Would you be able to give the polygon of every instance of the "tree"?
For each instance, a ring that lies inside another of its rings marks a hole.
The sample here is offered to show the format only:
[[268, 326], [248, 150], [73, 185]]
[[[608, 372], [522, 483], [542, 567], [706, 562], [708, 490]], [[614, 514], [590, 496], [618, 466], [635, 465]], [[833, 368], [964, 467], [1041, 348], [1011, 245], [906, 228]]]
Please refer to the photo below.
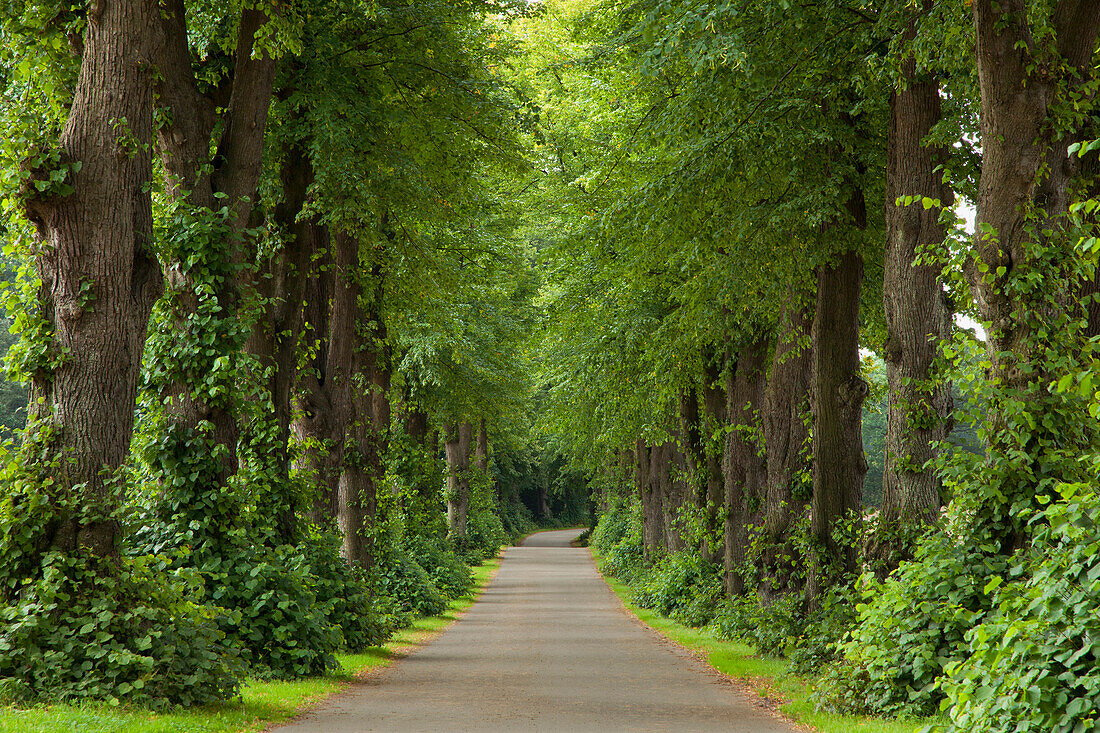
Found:
[[167, 178], [162, 255], [167, 289], [156, 324], [145, 385], [150, 402], [163, 404], [161, 432], [175, 446], [163, 449], [187, 455], [175, 466], [160, 460], [149, 467], [156, 480], [173, 490], [200, 495], [221, 492], [238, 469], [241, 357], [251, 326], [238, 317], [242, 299], [241, 276], [250, 274], [245, 266], [246, 233], [260, 178], [265, 130], [276, 70], [275, 49], [256, 42], [271, 20], [262, 5], [229, 10], [211, 19], [214, 29], [234, 28], [237, 36], [205, 39], [212, 45], [229, 50], [195, 59], [185, 0], [172, 0], [160, 15], [154, 58], [159, 70], [157, 94], [165, 108], [164, 122], [158, 128], [157, 147]]
[[[983, 323], [987, 324], [993, 381], [1004, 389], [995, 402], [988, 449], [1014, 462], [1011, 453], [1025, 457], [1016, 467], [1024, 475], [1010, 478], [1000, 491], [982, 492], [981, 512], [1005, 554], [1019, 548], [1027, 540], [1020, 510], [1048, 491], [1045, 466], [1063, 450], [1072, 455], [1095, 444], [1095, 431], [1059, 428], [1056, 435], [1048, 434], [1049, 418], [1041, 420], [1034, 430], [1016, 431], [1012, 426], [1021, 415], [1059, 413], [1067, 409], [1060, 394], [1049, 395], [1045, 383], [1080, 349], [1077, 304], [1067, 296], [1083, 278], [1070, 251], [1074, 243], [1066, 224], [1076, 173], [1076, 159], [1062, 152], [1081, 132], [1081, 117], [1061, 111], [1060, 102], [1078, 96], [1089, 81], [1100, 22], [1100, 9], [1091, 3], [1064, 0], [1033, 21], [1026, 2], [993, 3], [988, 0], [974, 3], [975, 55], [981, 103], [982, 169], [976, 205], [978, 226], [966, 270]], [[1058, 464], [1070, 469], [1066, 479], [1076, 475], [1071, 462]], [[1049, 447], [1055, 454], [1042, 459]], [[1064, 263], [1052, 268], [1052, 260]]]
[[[227, 697], [236, 690], [238, 669], [216, 633], [184, 597], [181, 585], [148, 563], [134, 562], [122, 553], [120, 511], [128, 489], [125, 463], [129, 454], [141, 357], [150, 311], [163, 286], [154, 250], [154, 226], [151, 195], [155, 68], [157, 4], [104, 2], [42, 24], [31, 7], [10, 20], [20, 33], [41, 34], [55, 50], [66, 31], [80, 60], [73, 87], [67, 87], [69, 65], [48, 54], [39, 70], [44, 109], [23, 119], [38, 122], [40, 137], [16, 177], [23, 183], [17, 197], [35, 233], [16, 225], [12, 234], [36, 238], [39, 312], [23, 324], [22, 363], [32, 382], [32, 410], [22, 447], [6, 468], [0, 549], [5, 567], [0, 606], [8, 631], [0, 658], [0, 675], [15, 682], [6, 686], [22, 698], [116, 698], [148, 682], [150, 689], [133, 696], [144, 702], [207, 702]], [[146, 644], [151, 634], [174, 628], [187, 643]], [[95, 645], [77, 640], [88, 628], [95, 628]], [[86, 656], [95, 650], [105, 657], [96, 665]], [[64, 120], [56, 140], [49, 125]]]
[[[883, 293], [888, 336], [884, 347], [889, 397], [882, 501], [875, 545], [870, 552], [881, 565], [879, 571], [884, 576], [909, 555], [913, 536], [937, 519], [941, 502], [941, 483], [932, 466], [937, 444], [946, 438], [951, 401], [950, 386], [937, 379], [932, 369], [939, 345], [950, 333], [952, 315], [936, 265], [923, 253], [946, 240], [946, 228], [941, 221], [941, 208], [951, 208], [954, 197], [939, 169], [947, 158], [942, 146], [927, 145], [925, 141], [941, 117], [940, 87], [934, 78], [918, 78], [915, 59], [911, 55], [903, 59], [900, 78], [891, 97], [886, 196], [887, 235]], [[909, 17], [904, 37], [911, 41], [916, 35], [916, 17]]]
[[152, 250], [152, 212], [148, 184], [152, 177], [151, 148], [154, 74], [135, 60], [150, 54], [154, 44], [146, 29], [157, 10], [148, 2], [129, 7], [111, 4], [88, 16], [80, 71], [59, 145], [25, 162], [24, 209], [46, 249], [39, 261], [41, 318], [47, 356], [32, 376], [32, 422], [43, 427], [52, 422], [52, 435], [41, 435], [62, 466], [54, 500], [61, 504], [75, 490], [72, 508], [62, 511], [43, 545], [110, 558], [116, 556], [119, 530], [117, 519], [119, 471], [128, 456], [139, 365], [150, 310], [162, 284]]
[[813, 353], [812, 331], [813, 313], [804, 296], [794, 293], [782, 307], [778, 320], [778, 336], [767, 381], [762, 415], [767, 476], [763, 528], [765, 543], [762, 560], [763, 580], [758, 591], [765, 603], [788, 593], [798, 593], [804, 576], [802, 565], [805, 559], [796, 555], [794, 541], [799, 531], [798, 525], [805, 516], [812, 493], [812, 480], [810, 454], [810, 430]]

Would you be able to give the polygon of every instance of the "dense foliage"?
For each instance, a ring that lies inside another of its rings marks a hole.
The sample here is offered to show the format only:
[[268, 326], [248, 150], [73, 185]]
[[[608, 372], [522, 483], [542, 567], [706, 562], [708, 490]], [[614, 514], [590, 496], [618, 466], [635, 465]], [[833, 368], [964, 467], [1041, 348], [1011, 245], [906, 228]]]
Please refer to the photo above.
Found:
[[[507, 3], [362, 3], [344, 0], [230, 4], [143, 1], [123, 6], [14, 2], [0, 8], [0, 117], [11, 134], [0, 147], [4, 296], [16, 339], [0, 343], [8, 355], [0, 418], [5, 437], [18, 436], [3, 456], [0, 696], [18, 701], [96, 699], [150, 706], [206, 704], [231, 697], [246, 675], [291, 678], [332, 672], [337, 651], [379, 645], [418, 615], [436, 614], [472, 589], [472, 566], [496, 555], [503, 544], [539, 526], [587, 519], [584, 479], [565, 471], [552, 448], [534, 452], [525, 355], [540, 277], [530, 269], [513, 192], [527, 168], [524, 100], [501, 70], [516, 50], [504, 25], [519, 9]], [[57, 218], [72, 217], [83, 238], [73, 248]], [[132, 236], [118, 232], [114, 206], [129, 207]], [[455, 452], [447, 439], [458, 428], [478, 435]], [[107, 91], [88, 81], [97, 73], [118, 86]], [[142, 54], [140, 69], [119, 60], [131, 51]], [[98, 185], [115, 186], [105, 207]]]
[[1096, 726], [1097, 469], [1100, 464], [1100, 214], [1096, 92], [1100, 10], [1087, 0], [917, 0], [744, 3], [691, 0], [494, 0], [70, 3], [0, 0], [0, 190], [3, 292], [12, 330], [0, 392], [0, 697], [21, 701], [95, 699], [151, 705], [202, 704], [232, 696], [245, 674], [290, 678], [331, 672], [337, 650], [375, 646], [416, 615], [435, 614], [471, 589], [471, 568], [535, 527], [586, 524], [604, 570], [629, 584], [637, 604], [792, 661], [798, 671], [819, 676], [822, 708], [876, 714], [936, 715], [944, 730], [1087, 730]]
[[793, 660], [796, 670], [822, 676], [817, 701], [823, 708], [874, 714], [938, 715], [945, 730], [1091, 730], [1095, 725], [1088, 563], [1085, 513], [1096, 497], [1096, 255], [1095, 76], [1100, 22], [1093, 6], [1076, 2], [739, 4], [648, 1], [636, 3], [550, 1], [518, 26], [531, 46], [525, 78], [544, 118], [538, 150], [544, 174], [531, 200], [544, 214], [538, 237], [549, 274], [549, 317], [541, 375], [548, 398], [543, 424], [563, 431], [569, 458], [591, 475], [601, 518], [591, 538], [607, 572], [630, 584], [638, 604]]

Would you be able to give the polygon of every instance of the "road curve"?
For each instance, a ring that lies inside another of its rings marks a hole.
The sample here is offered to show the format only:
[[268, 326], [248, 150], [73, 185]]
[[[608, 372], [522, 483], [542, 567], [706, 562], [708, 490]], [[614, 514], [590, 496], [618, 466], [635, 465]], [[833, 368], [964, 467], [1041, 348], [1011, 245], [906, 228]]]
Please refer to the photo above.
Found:
[[532, 534], [521, 547], [508, 548], [496, 578], [475, 605], [440, 638], [277, 731], [284, 733], [316, 733], [504, 731], [574, 732], [643, 731], [766, 733], [792, 733], [795, 729], [754, 707], [747, 698], [691, 655], [660, 639], [629, 616], [595, 570], [588, 550], [569, 547], [579, 529]]

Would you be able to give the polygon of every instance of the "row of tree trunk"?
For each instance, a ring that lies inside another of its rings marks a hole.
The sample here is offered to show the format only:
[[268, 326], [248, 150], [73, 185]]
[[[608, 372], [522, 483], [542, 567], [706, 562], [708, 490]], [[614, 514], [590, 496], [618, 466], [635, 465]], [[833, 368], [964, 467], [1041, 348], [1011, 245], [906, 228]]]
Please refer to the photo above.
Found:
[[[275, 430], [263, 457], [277, 475], [271, 487], [283, 495], [264, 498], [271, 506], [281, 541], [296, 541], [299, 511], [291, 488], [290, 435], [306, 444], [299, 467], [322, 488], [309, 512], [317, 521], [337, 520], [343, 534], [343, 553], [349, 561], [369, 564], [373, 553], [370, 539], [390, 420], [388, 393], [392, 368], [381, 311], [385, 273], [380, 259], [366, 257], [357, 237], [346, 231], [331, 231], [316, 217], [301, 216], [313, 176], [304, 141], [291, 141], [282, 152], [283, 197], [271, 217], [286, 235], [283, 248], [261, 260], [249, 238], [264, 152], [267, 115], [273, 98], [276, 61], [264, 52], [254, 53], [254, 40], [268, 19], [261, 8], [243, 8], [232, 75], [221, 85], [207, 90], [198, 80], [193, 67], [183, 0], [98, 3], [87, 15], [79, 79], [60, 144], [62, 161], [80, 161], [83, 167], [71, 173], [72, 194], [65, 197], [26, 195], [24, 208], [45, 246], [39, 264], [42, 309], [56, 343], [72, 357], [33, 375], [35, 417], [56, 423], [55, 450], [65, 457], [65, 476], [50, 489], [62, 498], [75, 489], [89, 511], [73, 513], [45, 544], [71, 550], [81, 546], [103, 557], [118, 553], [116, 474], [129, 456], [139, 373], [152, 305], [168, 289], [174, 324], [184, 330], [194, 326], [205, 293], [196, 264], [170, 256], [161, 262], [153, 251], [151, 192], [154, 154], [165, 168], [169, 195], [192, 211], [216, 212], [227, 205], [228, 219], [210, 258], [236, 274], [215, 278], [218, 313], [234, 320], [246, 295], [266, 304], [249, 334], [239, 339], [215, 339], [206, 353], [211, 364], [192, 373], [170, 374], [162, 386], [169, 430], [208, 437], [183, 444], [222, 457], [214, 474], [197, 478], [208, 491], [224, 487], [237, 471], [243, 425], [231, 398], [201, 398], [194, 382], [217, 370], [217, 359], [250, 355], [261, 368], [260, 380], [271, 401]], [[154, 99], [170, 111], [154, 128]], [[303, 345], [311, 355], [303, 371], [297, 361]], [[387, 225], [383, 218], [376, 234], [384, 247]]]
[[[822, 231], [838, 252], [817, 268], [815, 287], [782, 302], [774, 331], [750, 336], [732, 345], [723, 359], [713, 359], [696, 392], [681, 400], [678, 440], [659, 447], [637, 443], [635, 483], [642, 500], [646, 549], [651, 554], [679, 549], [667, 526], [668, 503], [679, 500], [667, 475], [682, 453], [694, 486], [693, 501], [713, 530], [721, 527], [726, 592], [737, 596], [754, 589], [765, 603], [787, 594], [802, 594], [811, 609], [837, 576], [859, 570], [861, 559], [862, 484], [867, 468], [861, 436], [861, 409], [869, 390], [860, 370], [860, 295], [864, 272], [858, 243], [867, 219], [863, 193], [854, 183], [843, 213]], [[930, 465], [937, 443], [949, 433], [950, 388], [934, 379], [933, 366], [939, 342], [949, 333], [952, 316], [935, 266], [917, 261], [922, 248], [942, 242], [945, 235], [938, 208], [920, 204], [925, 197], [949, 206], [952, 200], [938, 169], [944, 153], [924, 140], [940, 116], [939, 86], [932, 80], [917, 80], [911, 59], [901, 89], [892, 96], [889, 138], [884, 295], [888, 338], [884, 349], [889, 391], [889, 405], [883, 503], [868, 557], [883, 575], [909, 556], [918, 531], [937, 517], [941, 504], [940, 483]], [[710, 435], [717, 425], [726, 437], [722, 445], [705, 445], [698, 427], [701, 404]], [[902, 196], [916, 197], [916, 205], [898, 204]], [[699, 550], [710, 560], [719, 558], [705, 546]], [[840, 532], [845, 521], [853, 532]], [[797, 547], [809, 548], [805, 558]]]

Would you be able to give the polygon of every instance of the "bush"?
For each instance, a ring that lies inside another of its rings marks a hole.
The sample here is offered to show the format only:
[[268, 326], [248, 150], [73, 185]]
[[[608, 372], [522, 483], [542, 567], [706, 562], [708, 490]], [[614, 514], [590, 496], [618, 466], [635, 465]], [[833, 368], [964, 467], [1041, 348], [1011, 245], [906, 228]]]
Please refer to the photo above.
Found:
[[375, 587], [380, 594], [394, 598], [400, 611], [419, 617], [437, 615], [445, 610], [447, 602], [440, 590], [433, 583], [429, 575], [416, 561], [400, 548], [394, 548], [380, 559], [373, 572]]
[[116, 705], [120, 700], [155, 708], [169, 704], [190, 705], [213, 703], [236, 694], [243, 664], [214, 621], [215, 610], [189, 602], [188, 596], [202, 594], [202, 578], [194, 572], [169, 572], [167, 560], [155, 557], [123, 558], [119, 561], [51, 551], [42, 558], [40, 578], [23, 587], [16, 601], [0, 605], [0, 699], [11, 701], [72, 701], [97, 698]]
[[1100, 615], [1097, 605], [1100, 589], [1100, 501], [1093, 487], [1078, 484], [1061, 487], [1063, 501], [1045, 508], [1032, 523], [1034, 534], [1023, 582], [1001, 584], [1000, 576], [992, 578], [985, 588], [990, 592], [999, 585], [995, 609], [966, 635], [966, 658], [949, 665], [943, 685], [952, 731], [1038, 731], [1061, 733], [1096, 730], [1100, 723]]
[[644, 551], [642, 539], [642, 520], [640, 503], [635, 499], [615, 500], [606, 514], [602, 515], [591, 537], [591, 544], [602, 556], [601, 571], [626, 583], [631, 583], [641, 572], [645, 565]]
[[650, 570], [645, 579], [640, 579], [632, 586], [634, 603], [641, 607], [655, 610], [663, 615], [691, 626], [705, 625], [712, 617], [714, 605], [722, 595], [720, 566], [702, 559], [693, 553], [679, 552], [668, 556]]
[[501, 548], [509, 540], [500, 519], [495, 512], [488, 508], [480, 508], [475, 511], [471, 501], [471, 510], [467, 519], [466, 535], [457, 548], [460, 555], [467, 565], [474, 566], [494, 557], [499, 553]]
[[[347, 624], [356, 642], [373, 635], [369, 629], [357, 629], [346, 613], [355, 611], [345, 603], [338, 618], [332, 618], [338, 603], [330, 595], [344, 591], [325, 587], [327, 583], [344, 584], [336, 578], [332, 555], [322, 562], [323, 548], [301, 549], [287, 545], [271, 546], [271, 531], [260, 524], [266, 517], [256, 516], [242, 498], [241, 475], [226, 484], [218, 478], [221, 466], [217, 451], [195, 449], [209, 439], [200, 431], [192, 431], [172, 425], [152, 431], [140, 450], [145, 459], [143, 492], [147, 504], [135, 507], [133, 549], [135, 553], [163, 553], [172, 557], [177, 568], [192, 568], [202, 575], [206, 590], [205, 603], [223, 610], [214, 616], [219, 628], [242, 647], [242, 655], [258, 676], [284, 679], [322, 674], [338, 667], [334, 654], [345, 642], [341, 627]], [[327, 567], [325, 580], [313, 573], [314, 567]]]
[[601, 515], [591, 537], [591, 544], [602, 554], [607, 554], [616, 545], [624, 541], [631, 532], [635, 523], [640, 527], [641, 521], [641, 510], [640, 503], [635, 498], [627, 499], [615, 497], [607, 511]]
[[843, 654], [841, 645], [852, 631], [856, 621], [856, 607], [857, 591], [854, 585], [846, 583], [831, 587], [820, 600], [819, 609], [803, 619], [798, 613], [792, 613], [789, 628], [796, 629], [801, 623], [801, 627], [789, 642], [783, 653], [791, 660], [791, 670], [796, 674], [806, 676], [820, 673], [826, 666], [839, 660]]
[[845, 658], [824, 675], [819, 691], [819, 702], [827, 709], [855, 713], [922, 716], [934, 713], [943, 694], [936, 686], [946, 664], [963, 658], [966, 632], [980, 620], [989, 604], [983, 588], [992, 576], [1004, 573], [1004, 561], [986, 551], [968, 535], [966, 542], [944, 529], [925, 536], [918, 545], [914, 561], [902, 564], [884, 583], [867, 574], [861, 580], [862, 603], [856, 607], [857, 617], [849, 639], [839, 646]]
[[445, 598], [452, 600], [464, 596], [472, 589], [474, 582], [472, 570], [467, 566], [444, 539], [412, 536], [402, 540], [401, 548], [427, 573], [433, 584]]
[[[63, 468], [50, 456], [54, 449], [48, 427], [37, 424], [25, 433], [23, 444], [15, 454], [0, 456], [4, 494], [0, 501], [0, 673], [0, 697], [18, 701], [103, 699], [116, 704], [123, 699], [147, 706], [204, 704], [226, 699], [236, 692], [243, 667], [235, 647], [214, 624], [214, 611], [191, 602], [191, 597], [202, 592], [202, 578], [195, 573], [170, 571], [166, 559], [158, 557], [106, 558], [89, 553], [77, 541], [69, 552], [55, 549], [60, 523], [71, 520], [84, 524], [116, 519], [111, 500], [101, 507], [87, 496], [62, 487]], [[116, 488], [121, 496], [124, 481], [120, 475]]]
[[537, 530], [538, 526], [530, 509], [517, 498], [498, 501], [499, 506], [498, 513], [508, 542], [514, 544], [520, 538]]
[[390, 638], [394, 630], [408, 625], [409, 619], [399, 610], [395, 600], [387, 596], [371, 594], [367, 575], [359, 568], [350, 566], [340, 555], [340, 539], [335, 533], [312, 528], [303, 541], [301, 548], [313, 579], [317, 603], [328, 610], [327, 619], [341, 630], [344, 649], [355, 651], [380, 645]]
[[718, 606], [709, 627], [713, 634], [720, 639], [738, 641], [755, 647], [758, 653], [765, 656], [781, 656], [804, 629], [804, 618], [800, 611], [801, 599], [796, 596], [788, 596], [768, 606], [763, 606], [755, 595], [748, 595], [740, 598], [723, 600]]
[[317, 581], [305, 556], [289, 545], [275, 548], [243, 546], [243, 537], [239, 536], [216, 549], [205, 547], [192, 555], [180, 554], [180, 562], [197, 570], [206, 580], [207, 602], [226, 611], [215, 616], [220, 627], [228, 637], [238, 639], [243, 649], [242, 654], [258, 676], [284, 679], [322, 674], [338, 666], [333, 653], [345, 644], [340, 629], [331, 619], [332, 605], [319, 602], [315, 589]]

